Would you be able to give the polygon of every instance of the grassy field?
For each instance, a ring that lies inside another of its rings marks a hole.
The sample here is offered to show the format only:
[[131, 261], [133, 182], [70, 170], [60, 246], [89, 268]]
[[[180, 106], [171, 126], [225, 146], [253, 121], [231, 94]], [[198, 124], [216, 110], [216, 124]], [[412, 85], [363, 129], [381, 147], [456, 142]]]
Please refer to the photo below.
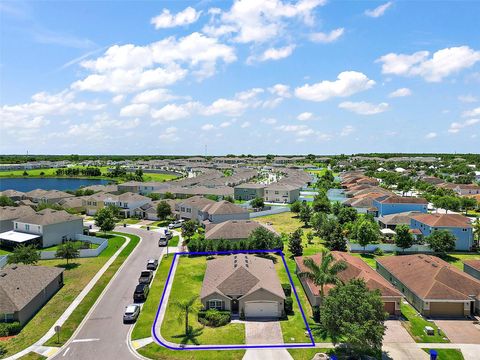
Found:
[[[401, 310], [402, 314], [408, 321], [402, 323], [415, 341], [425, 343], [446, 343], [450, 340], [445, 340], [446, 336], [442, 333], [442, 335], [438, 335], [438, 328], [435, 324], [424, 319], [411, 305], [402, 303], [401, 306]], [[433, 328], [436, 334], [432, 336], [426, 334], [424, 331], [425, 326], [429, 326]]]
[[[56, 245], [41, 249], [43, 250], [41, 251], [57, 251], [61, 244], [57, 245]], [[84, 245], [84, 242], [82, 241], [73, 241], [73, 244], [78, 248], [80, 248], [83, 243]], [[99, 247], [99, 244], [90, 243], [90, 247], [91, 249], [95, 249]]]
[[[437, 359], [440, 360], [465, 360], [461, 351], [457, 349], [433, 349], [436, 350], [438, 355]], [[429, 354], [430, 354], [430, 349], [422, 349]]]
[[73, 312], [63, 325], [59, 341], [57, 336], [55, 335], [45, 344], [48, 346], [62, 346], [73, 334], [73, 333], [78, 327], [88, 312], [119, 268], [130, 254], [136, 247], [140, 240], [139, 236], [128, 234], [121, 234], [129, 237], [131, 239], [129, 243], [122, 251], [119, 255], [113, 262], [80, 304]]
[[[198, 322], [196, 313], [191, 313], [189, 320], [192, 327], [192, 335], [185, 336], [184, 321], [174, 304], [175, 301], [180, 300], [189, 299], [195, 296], [199, 296], [206, 267], [206, 257], [201, 257], [189, 258], [183, 256], [179, 258], [179, 263], [175, 274], [165, 317], [161, 327], [161, 333], [166, 340], [176, 343], [195, 344], [245, 344], [245, 329], [243, 324], [229, 324], [225, 326], [214, 328], [204, 326]], [[200, 300], [198, 299], [198, 306], [201, 307]]]
[[2, 249], [0, 249], [0, 256], [5, 255], [10, 255], [11, 253], [12, 252]]
[[245, 350], [211, 351], [172, 351], [160, 346], [156, 343], [152, 343], [137, 350], [142, 355], [150, 359], [157, 360], [241, 360], [245, 354]]
[[479, 260], [480, 258], [480, 254], [478, 253], [476, 254], [448, 254], [448, 255], [444, 260], [448, 262], [452, 265], [463, 271], [463, 262], [466, 260], [474, 260], [472, 259]]
[[37, 264], [45, 266], [55, 266], [65, 268], [64, 277], [64, 285], [50, 300], [27, 324], [17, 336], [7, 339], [2, 342], [7, 351], [7, 356], [22, 350], [32, 344], [43, 336], [98, 271], [104, 264], [121, 246], [125, 242], [124, 238], [116, 236], [110, 236], [108, 246], [97, 258], [88, 258], [76, 259], [67, 266], [66, 261], [62, 259], [48, 260], [42, 260]]
[[140, 222], [140, 219], [132, 218], [125, 218], [127, 219], [122, 219], [118, 222], [122, 224], [125, 223], [131, 225], [132, 225], [136, 224]]
[[299, 348], [297, 349], [288, 349], [288, 351], [293, 358], [295, 360], [310, 360], [318, 353], [325, 353], [331, 355], [335, 354], [335, 353], [334, 349], [320, 348]]
[[48, 358], [46, 357], [41, 355], [34, 352], [31, 352], [19, 358], [19, 360], [43, 360]]
[[144, 181], [149, 182], [160, 182], [172, 180], [177, 178], [177, 176], [173, 175], [166, 174], [150, 173], [144, 173], [143, 176]]

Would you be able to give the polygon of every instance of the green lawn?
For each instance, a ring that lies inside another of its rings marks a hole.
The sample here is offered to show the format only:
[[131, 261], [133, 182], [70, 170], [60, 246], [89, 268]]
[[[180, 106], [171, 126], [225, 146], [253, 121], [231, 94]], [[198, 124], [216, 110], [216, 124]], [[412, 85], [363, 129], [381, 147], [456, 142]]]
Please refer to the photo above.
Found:
[[11, 251], [3, 250], [5, 249], [0, 249], [0, 256], [6, 255], [10, 255], [11, 253]]
[[472, 259], [479, 260], [480, 258], [480, 254], [478, 253], [467, 253], [465, 254], [448, 254], [448, 255], [444, 260], [448, 262], [452, 265], [463, 271], [463, 262], [466, 260], [474, 260]]
[[[96, 178], [100, 179], [102, 178], [107, 179], [111, 179], [103, 175], [107, 172], [108, 167], [104, 166], [105, 167], [99, 167], [101, 171], [102, 175], [97, 177], [89, 176], [56, 176], [56, 168], [37, 169], [27, 170], [28, 176], [23, 176], [24, 170], [12, 170], [0, 171], [0, 178], [5, 177], [20, 177], [24, 178], [35, 177], [52, 177], [75, 178]], [[80, 165], [76, 168], [82, 168]], [[43, 173], [43, 175], [40, 174]]]
[[162, 258], [153, 281], [150, 287], [150, 292], [148, 297], [142, 308], [140, 315], [136, 323], [131, 336], [132, 340], [142, 339], [151, 336], [151, 331], [164, 287], [173, 258], [171, 255], [170, 256]]
[[178, 176], [166, 174], [150, 173], [144, 173], [143, 176], [144, 181], [149, 182], [160, 182], [172, 180], [177, 178]]
[[19, 358], [19, 360], [43, 360], [48, 358], [46, 357], [41, 355], [34, 352], [31, 352]]
[[124, 223], [132, 225], [136, 224], [140, 222], [140, 219], [132, 218], [125, 218], [127, 219], [122, 219], [118, 222], [123, 223]]
[[[402, 323], [415, 341], [425, 343], [448, 343], [449, 339], [445, 340], [446, 336], [442, 333], [442, 335], [438, 335], [438, 328], [434, 322], [430, 322], [426, 320], [409, 304], [401, 303], [401, 310], [402, 314], [408, 321]], [[431, 336], [426, 334], [424, 330], [425, 326], [431, 326], [435, 331], [435, 335]]]
[[[55, 335], [47, 341], [46, 346], [62, 346], [72, 335], [105, 288], [119, 268], [130, 254], [136, 247], [140, 240], [139, 236], [128, 234], [123, 234], [131, 239], [129, 243], [122, 251], [119, 255], [113, 262], [87, 295], [62, 326], [62, 330], [60, 334], [60, 339], [58, 342], [58, 336]], [[123, 233], [114, 233], [118, 235]]]
[[[43, 250], [41, 251], [57, 251], [61, 244], [57, 245], [56, 245], [41, 249]], [[83, 243], [84, 245], [84, 242], [82, 241], [73, 241], [73, 244], [78, 248], [80, 248]], [[91, 249], [95, 249], [99, 247], [99, 244], [90, 243], [90, 247]]]
[[76, 259], [66, 267], [66, 261], [62, 259], [48, 260], [42, 260], [37, 264], [47, 266], [56, 266], [65, 268], [64, 277], [64, 285], [36, 315], [31, 319], [17, 336], [8, 339], [2, 342], [5, 346], [8, 356], [20, 351], [29, 346], [42, 337], [75, 298], [104, 264], [121, 246], [124, 242], [124, 238], [114, 236], [110, 236], [108, 247], [97, 257]]
[[[437, 359], [440, 360], [463, 360], [464, 358], [462, 352], [458, 349], [433, 349], [436, 350], [438, 355]], [[429, 354], [430, 354], [430, 349], [422, 349]]]
[[288, 349], [288, 351], [293, 358], [295, 360], [310, 360], [318, 353], [325, 353], [329, 355], [331, 355], [335, 354], [335, 350], [332, 348], [333, 349], [321, 348], [299, 348], [297, 349]]
[[[207, 344], [245, 344], [245, 329], [243, 324], [230, 324], [217, 328], [205, 327], [198, 322], [196, 313], [192, 313], [189, 320], [192, 327], [192, 332], [195, 336], [191, 335], [187, 337], [185, 336], [184, 321], [174, 304], [176, 300], [190, 299], [194, 296], [199, 296], [206, 267], [206, 257], [198, 257], [190, 258], [183, 256], [179, 258], [179, 263], [173, 280], [173, 284], [164, 320], [161, 327], [161, 333], [166, 340], [176, 343], [184, 343], [189, 344], [196, 343], [204, 345]], [[201, 307], [200, 300], [198, 299], [198, 306]]]
[[173, 351], [163, 347], [155, 343], [152, 343], [137, 350], [142, 355], [150, 359], [157, 360], [241, 360], [245, 354], [245, 350], [232, 350], [224, 351], [220, 350], [216, 351]]

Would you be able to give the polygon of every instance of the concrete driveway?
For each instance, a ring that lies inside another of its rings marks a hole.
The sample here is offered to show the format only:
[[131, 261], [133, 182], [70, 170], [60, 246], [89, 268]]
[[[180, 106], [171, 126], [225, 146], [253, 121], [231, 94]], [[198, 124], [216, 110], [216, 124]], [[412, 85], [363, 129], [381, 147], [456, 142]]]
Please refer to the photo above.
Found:
[[293, 358], [290, 354], [286, 349], [248, 349], [245, 354], [242, 360], [293, 360]]
[[414, 343], [413, 339], [408, 332], [402, 325], [400, 320], [389, 320], [385, 321], [386, 331], [383, 340], [383, 342], [387, 344], [390, 343]]
[[246, 321], [245, 324], [246, 340], [246, 344], [284, 344], [283, 340], [281, 327], [279, 321], [269, 321]]
[[452, 343], [469, 344], [480, 344], [480, 325], [476, 325], [470, 320], [435, 320], [435, 322], [445, 333]]

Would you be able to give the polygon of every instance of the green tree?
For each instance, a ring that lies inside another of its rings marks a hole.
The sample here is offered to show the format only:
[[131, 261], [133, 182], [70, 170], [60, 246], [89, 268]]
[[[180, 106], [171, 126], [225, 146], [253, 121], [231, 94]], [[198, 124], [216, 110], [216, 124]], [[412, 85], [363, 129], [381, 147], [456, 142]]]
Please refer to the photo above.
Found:
[[303, 253], [303, 247], [302, 242], [303, 230], [299, 228], [299, 229], [295, 230], [289, 237], [288, 244], [288, 248], [291, 253], [294, 257], [297, 256], [301, 256]]
[[182, 233], [188, 240], [194, 236], [196, 232], [197, 228], [197, 226], [196, 222], [192, 220], [188, 220], [182, 224]]
[[164, 197], [166, 199], [173, 199], [176, 197], [170, 192], [165, 192]]
[[331, 209], [331, 204], [329, 200], [326, 195], [327, 194], [322, 193], [320, 194], [315, 196], [314, 200], [312, 203], [312, 207], [315, 212], [321, 212], [330, 213]]
[[5, 195], [1, 195], [0, 198], [0, 206], [15, 206], [15, 202], [6, 196]]
[[312, 214], [312, 210], [310, 206], [306, 203], [303, 203], [299, 214], [300, 220], [304, 223], [305, 227], [308, 227], [309, 225]]
[[346, 239], [343, 233], [342, 227], [335, 221], [329, 220], [324, 226], [323, 232], [326, 228], [331, 229], [327, 232], [324, 232], [322, 236], [325, 240], [327, 248], [333, 251], [347, 251], [347, 244]]
[[95, 217], [94, 215], [95, 221], [95, 225], [100, 228], [100, 230], [104, 232], [105, 233], [108, 231], [112, 231], [115, 227], [116, 223], [116, 219], [113, 211], [112, 208], [108, 207], [104, 207], [96, 212]]
[[339, 212], [337, 216], [338, 222], [342, 225], [349, 222], [354, 222], [357, 218], [357, 214], [358, 216], [356, 209], [352, 207], [342, 207]]
[[70, 259], [71, 260], [77, 258], [81, 255], [78, 248], [73, 242], [69, 241], [68, 241], [63, 244], [59, 246], [57, 250], [55, 255], [57, 258], [61, 258], [66, 259], [68, 265]]
[[355, 235], [358, 242], [361, 246], [365, 249], [368, 244], [377, 243], [379, 239], [380, 235], [378, 226], [376, 223], [366, 220], [362, 220], [359, 224]]
[[160, 220], [164, 220], [168, 218], [172, 213], [171, 206], [165, 201], [160, 201], [157, 206], [157, 216]]
[[172, 305], [177, 308], [179, 312], [178, 317], [178, 321], [182, 323], [183, 316], [185, 320], [185, 335], [190, 334], [191, 328], [189, 325], [189, 314], [192, 312], [197, 312], [200, 307], [197, 301], [198, 296], [194, 296], [188, 299], [179, 300], [175, 301]]
[[161, 199], [161, 197], [159, 193], [150, 193], [146, 196], [152, 199], [152, 201], [157, 201]]
[[40, 259], [40, 253], [34, 245], [28, 245], [20, 244], [14, 248], [13, 252], [8, 258], [8, 263], [19, 263], [27, 265], [33, 265], [37, 263]]
[[476, 218], [478, 219], [473, 223], [473, 226], [472, 226], [477, 238], [477, 246], [480, 246], [480, 218]]
[[301, 202], [297, 200], [298, 201], [293, 202], [290, 207], [291, 212], [295, 213], [296, 214], [300, 213], [302, 205], [302, 203]]
[[310, 224], [318, 236], [322, 236], [322, 229], [324, 225], [328, 220], [327, 214], [323, 213], [315, 213], [311, 216], [310, 223]]
[[425, 239], [428, 244], [429, 244], [433, 251], [437, 252], [440, 256], [444, 256], [448, 252], [455, 250], [456, 238], [452, 233], [447, 230], [434, 230]]
[[234, 203], [235, 201], [233, 197], [229, 195], [227, 197], [226, 195], [223, 199], [223, 200], [227, 201], [231, 203]]
[[331, 207], [331, 209], [332, 213], [336, 216], [338, 216], [341, 210], [344, 206], [338, 201], [334, 201]]
[[334, 287], [324, 299], [321, 309], [320, 321], [322, 327], [331, 338], [334, 344], [341, 342], [346, 344], [348, 349], [355, 355], [374, 352], [378, 354], [381, 350], [383, 337], [386, 329], [384, 322], [387, 315], [384, 310], [384, 307], [379, 290], [369, 291], [363, 279], [355, 279], [346, 284]]
[[463, 197], [461, 197], [460, 200], [461, 204], [461, 208], [465, 211], [465, 215], [467, 215], [469, 209], [473, 209], [477, 206], [477, 202], [475, 198]]
[[399, 224], [395, 229], [395, 233], [394, 240], [397, 247], [402, 248], [404, 252], [406, 248], [410, 248], [414, 243], [414, 237], [410, 230], [409, 226], [405, 224]]
[[250, 206], [255, 209], [262, 209], [264, 206], [264, 202], [263, 198], [258, 197], [253, 199], [250, 202]]
[[316, 286], [320, 287], [320, 298], [323, 300], [325, 293], [324, 289], [325, 285], [331, 284], [335, 285], [341, 283], [338, 277], [338, 273], [346, 269], [347, 265], [344, 261], [336, 261], [330, 251], [323, 249], [322, 251], [322, 255], [320, 264], [316, 264], [312, 258], [305, 258], [303, 262], [307, 270], [299, 273], [298, 277], [310, 279]]

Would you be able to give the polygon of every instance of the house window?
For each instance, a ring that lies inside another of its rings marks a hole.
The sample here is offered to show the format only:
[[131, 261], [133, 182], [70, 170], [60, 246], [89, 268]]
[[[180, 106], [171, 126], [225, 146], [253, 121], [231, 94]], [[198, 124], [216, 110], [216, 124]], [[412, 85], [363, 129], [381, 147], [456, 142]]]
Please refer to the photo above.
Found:
[[208, 303], [208, 307], [209, 309], [213, 309], [222, 310], [222, 301], [220, 300], [209, 300]]
[[30, 230], [30, 225], [28, 224], [25, 225], [25, 230], [28, 231]]
[[18, 223], [15, 223], [15, 229], [18, 229]]

